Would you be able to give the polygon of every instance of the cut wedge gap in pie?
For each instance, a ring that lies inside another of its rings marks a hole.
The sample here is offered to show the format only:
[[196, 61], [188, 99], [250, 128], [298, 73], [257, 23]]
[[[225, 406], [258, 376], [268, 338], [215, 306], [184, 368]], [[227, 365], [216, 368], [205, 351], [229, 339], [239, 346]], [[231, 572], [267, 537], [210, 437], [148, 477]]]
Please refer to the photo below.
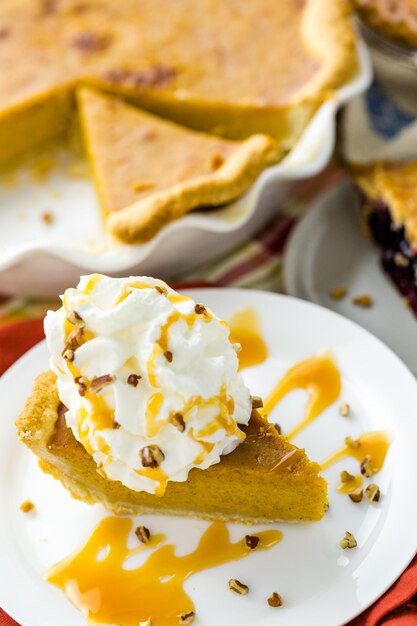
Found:
[[188, 129], [157, 117], [111, 96], [86, 88], [77, 91], [78, 105], [86, 150], [97, 192], [108, 228], [119, 239], [128, 243], [143, 243], [154, 237], [165, 225], [199, 207], [217, 207], [238, 198], [253, 184], [263, 170], [277, 159], [276, 143], [267, 135], [254, 135], [243, 141], [232, 141]]
[[96, 463], [67, 427], [57, 391], [55, 374], [46, 371], [36, 379], [32, 392], [17, 422], [19, 437], [39, 458], [42, 470], [60, 480], [73, 496], [89, 503], [100, 503], [115, 513], [157, 513], [245, 523], [261, 523], [277, 521], [318, 521], [324, 516], [327, 500], [327, 483], [319, 474], [319, 465], [309, 460], [304, 452], [279, 435], [275, 427], [267, 422], [254, 410], [248, 426], [243, 428], [247, 438], [232, 452], [222, 456], [220, 462], [204, 470], [196, 468], [191, 470], [185, 482], [169, 482], [164, 495], [160, 497], [144, 492], [133, 491], [118, 481], [109, 480], [98, 473]]
[[381, 262], [384, 269], [417, 317], [417, 159], [403, 162], [380, 161], [366, 165], [352, 165], [350, 170], [361, 193], [361, 209], [366, 226], [375, 241], [382, 251]]

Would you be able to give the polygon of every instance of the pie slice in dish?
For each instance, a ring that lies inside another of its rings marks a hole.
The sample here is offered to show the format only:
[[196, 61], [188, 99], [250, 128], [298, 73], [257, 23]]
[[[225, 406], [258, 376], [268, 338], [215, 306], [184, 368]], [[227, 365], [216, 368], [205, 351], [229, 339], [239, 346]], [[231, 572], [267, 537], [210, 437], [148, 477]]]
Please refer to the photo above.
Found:
[[222, 205], [238, 197], [248, 189], [263, 170], [276, 159], [276, 146], [274, 141], [266, 135], [255, 135], [244, 141], [226, 140], [195, 131], [161, 119], [110, 96], [84, 88], [78, 91], [78, 102], [86, 148], [101, 205], [110, 230], [120, 240], [130, 243], [144, 242], [152, 238], [163, 226], [196, 208]]
[[377, 162], [372, 164], [351, 166], [351, 170], [361, 193], [361, 204], [364, 218], [374, 240], [382, 248], [382, 266], [400, 292], [407, 300], [415, 315], [417, 314], [417, 159], [405, 162]]
[[71, 430], [67, 427], [57, 391], [55, 375], [51, 372], [45, 372], [36, 379], [33, 390], [17, 422], [19, 437], [39, 458], [41, 468], [59, 480], [75, 497], [90, 503], [100, 503], [115, 513], [161, 513], [247, 523], [262, 523], [280, 520], [289, 521], [316, 521], [322, 519], [327, 501], [327, 482], [318, 474], [320, 467], [308, 459], [304, 451], [291, 444], [260, 416], [257, 411], [253, 411], [248, 428], [244, 427], [247, 437], [233, 452], [222, 456], [220, 462], [204, 470], [196, 468], [191, 470], [185, 482], [169, 482], [164, 495], [160, 497], [143, 492], [133, 491], [120, 483], [101, 476], [92, 457], [74, 437]]

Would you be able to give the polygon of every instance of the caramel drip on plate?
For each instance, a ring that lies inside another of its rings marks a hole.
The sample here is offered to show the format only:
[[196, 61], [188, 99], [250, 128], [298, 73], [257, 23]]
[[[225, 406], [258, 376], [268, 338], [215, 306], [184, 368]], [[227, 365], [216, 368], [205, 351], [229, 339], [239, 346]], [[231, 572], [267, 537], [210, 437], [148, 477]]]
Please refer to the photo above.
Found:
[[[247, 547], [243, 538], [234, 543], [230, 541], [228, 529], [224, 523], [216, 522], [210, 525], [202, 536], [196, 549], [188, 554], [177, 556], [173, 545], [160, 545], [164, 538], [160, 535], [152, 537], [150, 542], [133, 549], [127, 548], [127, 539], [133, 527], [132, 519], [121, 517], [108, 517], [101, 522], [82, 548], [48, 570], [45, 576], [46, 580], [63, 590], [72, 603], [93, 623], [116, 624], [123, 626], [133, 626], [150, 619], [153, 626], [178, 626], [180, 614], [195, 611], [192, 600], [183, 589], [185, 580], [196, 573], [215, 566], [248, 556], [252, 552], [269, 548], [280, 542], [282, 535], [280, 531], [272, 530], [256, 533], [260, 540], [257, 549], [252, 551]], [[155, 548], [144, 563], [135, 569], [124, 569], [126, 559], [136, 553], [151, 548]]]
[[353, 478], [340, 483], [337, 488], [337, 491], [342, 494], [350, 494], [360, 489], [363, 483], [363, 479], [361, 475], [353, 476], [351, 477]]
[[268, 356], [268, 350], [265, 342], [262, 336], [259, 317], [256, 311], [250, 308], [246, 308], [234, 313], [229, 322], [230, 332], [230, 341], [233, 343], [239, 343], [242, 348], [238, 355], [239, 363], [239, 370], [252, 366], [258, 365], [266, 360]]
[[320, 465], [323, 471], [333, 464], [350, 455], [361, 463], [368, 458], [371, 469], [375, 473], [379, 472], [382, 468], [390, 445], [390, 440], [387, 434], [383, 431], [374, 431], [365, 433], [355, 440], [350, 443], [346, 443], [342, 448], [333, 454]]
[[278, 383], [276, 387], [267, 398], [263, 411], [267, 416], [285, 395], [296, 389], [303, 389], [307, 391], [309, 397], [302, 420], [286, 435], [290, 440], [322, 413], [326, 409], [337, 400], [341, 390], [341, 380], [340, 373], [334, 361], [328, 353], [323, 353], [299, 363], [292, 367]]

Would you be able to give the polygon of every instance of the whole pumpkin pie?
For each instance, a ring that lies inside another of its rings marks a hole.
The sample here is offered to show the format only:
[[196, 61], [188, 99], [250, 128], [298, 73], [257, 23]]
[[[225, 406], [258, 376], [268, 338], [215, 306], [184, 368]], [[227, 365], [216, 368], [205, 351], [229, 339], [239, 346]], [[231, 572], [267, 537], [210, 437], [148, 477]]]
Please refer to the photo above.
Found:
[[298, 138], [317, 107], [353, 76], [357, 69], [355, 41], [347, 0], [290, 0], [277, 7], [275, 0], [247, 0], [243, 3], [224, 0], [177, 0], [120, 0], [3, 0], [0, 4], [0, 66], [14, 69], [0, 73], [0, 164], [41, 142], [64, 133], [71, 113], [74, 87], [80, 83], [97, 85], [114, 93], [122, 94], [144, 108], [190, 127], [240, 140], [258, 132], [275, 136], [283, 150], [288, 150]]
[[276, 143], [267, 135], [254, 135], [243, 141], [227, 140], [204, 133], [191, 130], [147, 113], [116, 98], [85, 88], [76, 92], [85, 145], [97, 191], [107, 224], [114, 235], [125, 242], [136, 243], [149, 240], [166, 224], [201, 206], [215, 207], [231, 201], [247, 190], [263, 170], [277, 159]]
[[382, 251], [381, 261], [383, 268], [409, 304], [415, 315], [417, 314], [417, 159], [405, 161], [379, 161], [362, 165], [351, 165], [350, 170], [360, 191], [361, 210], [367, 229]]
[[155, 512], [243, 522], [319, 520], [323, 516], [327, 499], [325, 480], [319, 476], [319, 466], [309, 461], [305, 453], [290, 443], [258, 413], [260, 399], [251, 397], [239, 373], [236, 352], [229, 340], [229, 328], [208, 309], [171, 290], [164, 282], [144, 277], [117, 279], [95, 275], [82, 278], [78, 287], [65, 291], [62, 310], [48, 313], [45, 326], [53, 370], [40, 375], [17, 423], [19, 437], [39, 457], [41, 468], [60, 480], [74, 496], [90, 503], [99, 502], [115, 513]]

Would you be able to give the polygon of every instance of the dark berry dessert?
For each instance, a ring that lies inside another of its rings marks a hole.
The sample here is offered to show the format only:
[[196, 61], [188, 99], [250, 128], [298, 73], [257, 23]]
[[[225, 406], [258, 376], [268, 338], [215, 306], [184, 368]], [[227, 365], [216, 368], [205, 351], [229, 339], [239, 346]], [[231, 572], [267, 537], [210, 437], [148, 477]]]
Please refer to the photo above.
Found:
[[360, 191], [360, 202], [362, 214], [369, 232], [376, 243], [381, 249], [381, 263], [384, 270], [409, 304], [413, 312], [417, 317], [417, 239], [416, 235], [417, 221], [417, 160], [402, 163], [380, 162], [375, 164], [352, 167], [352, 171]]

